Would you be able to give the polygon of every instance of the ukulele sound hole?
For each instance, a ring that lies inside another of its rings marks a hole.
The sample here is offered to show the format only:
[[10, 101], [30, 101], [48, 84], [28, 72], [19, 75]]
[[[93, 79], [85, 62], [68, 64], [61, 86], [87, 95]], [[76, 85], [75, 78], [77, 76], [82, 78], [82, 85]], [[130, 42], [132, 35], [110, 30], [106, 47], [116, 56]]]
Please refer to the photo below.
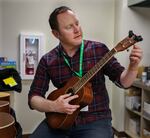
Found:
[[74, 92], [73, 88], [70, 88], [67, 90], [67, 94], [70, 94], [70, 92], [72, 97], [74, 94]]

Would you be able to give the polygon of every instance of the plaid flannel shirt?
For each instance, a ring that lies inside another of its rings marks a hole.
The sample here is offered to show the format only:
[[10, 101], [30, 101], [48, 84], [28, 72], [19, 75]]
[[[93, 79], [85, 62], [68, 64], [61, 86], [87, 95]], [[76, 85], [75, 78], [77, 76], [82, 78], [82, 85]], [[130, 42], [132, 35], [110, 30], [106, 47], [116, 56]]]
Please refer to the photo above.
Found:
[[[109, 77], [110, 80], [120, 87], [122, 87], [120, 81], [120, 76], [124, 69], [124, 67], [120, 65], [120, 64], [115, 57], [112, 57], [108, 62], [90, 81], [92, 85], [93, 95], [94, 97], [92, 102], [88, 107], [88, 111], [80, 112], [78, 116], [75, 121], [76, 124], [84, 124], [88, 122], [109, 118], [111, 119], [111, 111], [109, 107], [109, 98], [105, 82], [105, 75]], [[69, 79], [74, 76], [74, 74], [71, 70], [66, 64], [62, 55], [62, 51], [65, 52], [60, 44], [59, 45], [49, 52], [44, 55], [41, 59], [38, 65], [35, 76], [30, 89], [29, 94], [29, 106], [30, 104], [30, 100], [32, 96], [37, 95], [44, 97], [49, 88], [49, 84], [50, 80], [56, 88], [60, 88], [64, 86], [66, 82], [68, 82]], [[84, 40], [84, 45], [83, 66], [83, 75], [87, 73], [109, 50], [106, 46], [105, 44], [98, 42], [86, 40]], [[67, 58], [69, 62], [72, 69], [73, 70], [77, 72], [79, 71], [80, 47], [76, 52], [74, 56], [72, 57], [67, 56]]]

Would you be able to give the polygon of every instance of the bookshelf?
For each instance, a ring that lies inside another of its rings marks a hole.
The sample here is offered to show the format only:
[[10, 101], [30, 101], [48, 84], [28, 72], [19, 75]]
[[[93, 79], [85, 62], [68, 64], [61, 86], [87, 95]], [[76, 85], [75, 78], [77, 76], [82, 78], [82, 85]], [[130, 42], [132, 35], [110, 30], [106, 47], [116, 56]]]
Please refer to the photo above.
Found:
[[125, 92], [125, 132], [132, 138], [150, 138], [150, 86], [146, 86], [144, 83], [139, 80], [136, 80], [133, 84], [131, 88]]

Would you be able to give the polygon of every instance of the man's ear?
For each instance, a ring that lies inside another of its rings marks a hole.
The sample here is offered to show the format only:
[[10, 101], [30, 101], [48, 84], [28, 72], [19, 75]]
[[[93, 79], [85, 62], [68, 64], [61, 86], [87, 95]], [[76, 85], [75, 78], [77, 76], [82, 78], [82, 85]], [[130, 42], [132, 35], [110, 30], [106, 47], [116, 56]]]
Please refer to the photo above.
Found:
[[52, 34], [58, 39], [59, 39], [59, 32], [56, 30], [52, 30]]

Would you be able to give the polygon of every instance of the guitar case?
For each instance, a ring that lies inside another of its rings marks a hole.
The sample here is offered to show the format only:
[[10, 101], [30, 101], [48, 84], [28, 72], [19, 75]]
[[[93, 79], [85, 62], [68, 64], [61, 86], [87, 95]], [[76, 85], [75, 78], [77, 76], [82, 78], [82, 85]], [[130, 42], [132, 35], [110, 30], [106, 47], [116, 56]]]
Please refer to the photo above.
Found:
[[[12, 68], [8, 68], [0, 70], [0, 91], [12, 91], [12, 90], [20, 93], [22, 89], [21, 78], [19, 74], [16, 69]], [[12, 86], [9, 85], [4, 83], [4, 79], [10, 78], [8, 77], [12, 77], [16, 83], [16, 85]]]

